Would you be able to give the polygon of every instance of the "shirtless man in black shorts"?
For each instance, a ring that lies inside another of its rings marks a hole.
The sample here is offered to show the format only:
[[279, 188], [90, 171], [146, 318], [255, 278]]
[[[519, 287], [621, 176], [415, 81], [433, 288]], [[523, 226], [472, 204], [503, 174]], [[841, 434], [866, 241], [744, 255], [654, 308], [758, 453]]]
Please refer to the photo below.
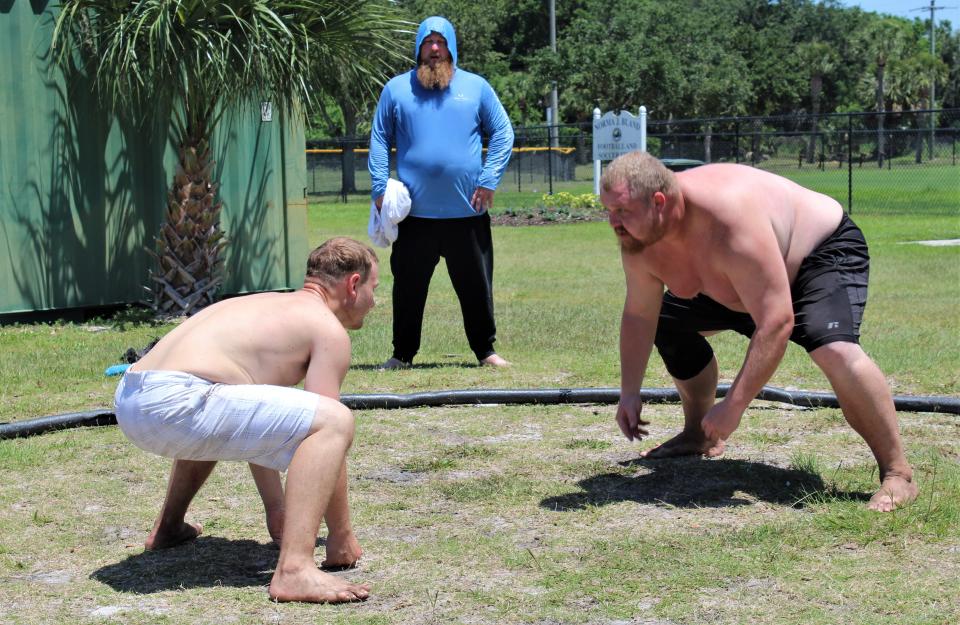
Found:
[[[621, 396], [615, 419], [629, 440], [647, 435], [639, 392], [652, 347], [655, 343], [679, 391], [686, 421], [682, 433], [641, 455], [652, 458], [691, 454], [720, 456], [748, 405], [774, 373], [790, 339], [805, 348], [833, 387], [846, 420], [866, 441], [879, 464], [881, 485], [868, 504], [869, 509], [887, 512], [914, 500], [918, 492], [901, 441], [891, 391], [881, 371], [859, 346], [859, 328], [866, 299], [869, 259], [863, 235], [836, 201], [778, 176], [749, 167], [729, 164], [705, 165], [675, 175], [647, 153], [633, 152], [612, 161], [601, 180], [601, 200], [609, 212], [609, 221], [619, 240], [628, 285], [620, 332]], [[751, 338], [745, 360], [724, 400], [715, 401], [719, 366], [704, 335], [731, 328]]]

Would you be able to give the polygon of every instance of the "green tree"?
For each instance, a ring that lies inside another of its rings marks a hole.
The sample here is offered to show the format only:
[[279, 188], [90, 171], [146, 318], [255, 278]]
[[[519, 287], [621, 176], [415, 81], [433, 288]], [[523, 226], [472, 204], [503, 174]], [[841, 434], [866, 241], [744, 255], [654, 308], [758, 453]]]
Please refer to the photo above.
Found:
[[937, 55], [944, 63], [948, 70], [947, 75], [943, 83], [937, 83], [937, 102], [933, 105], [945, 108], [960, 108], [960, 30], [952, 30], [949, 21], [939, 23], [936, 38], [936, 49]]
[[[416, 23], [431, 15], [442, 15], [449, 19], [456, 29], [458, 42], [459, 65], [465, 69], [480, 74], [489, 81], [513, 120], [520, 123], [542, 123], [544, 101], [551, 84], [532, 65], [532, 59], [549, 48], [549, 26], [545, 0], [488, 0], [484, 2], [469, 0], [400, 0], [408, 19]], [[584, 2], [563, 0], [556, 3], [556, 12], [558, 33], [568, 24], [573, 14]], [[413, 49], [411, 36], [409, 53], [412, 62]]]
[[910, 39], [909, 24], [903, 20], [892, 18], [882, 18], [868, 24], [857, 36], [864, 54], [871, 62], [873, 72], [871, 76], [864, 77], [863, 83], [868, 89], [873, 91], [875, 108], [877, 115], [877, 165], [882, 168], [886, 154], [886, 139], [884, 131], [887, 93], [885, 82], [888, 62], [902, 57]]
[[807, 69], [810, 79], [810, 96], [812, 120], [811, 134], [808, 141], [806, 158], [808, 162], [813, 162], [815, 157], [816, 136], [818, 129], [818, 117], [820, 113], [820, 105], [823, 82], [823, 78], [831, 72], [835, 66], [837, 56], [830, 45], [819, 41], [814, 41], [807, 44], [802, 44], [798, 49], [798, 56], [803, 67]]
[[171, 126], [178, 148], [178, 161], [167, 203], [167, 214], [153, 252], [158, 264], [151, 276], [154, 310], [160, 316], [189, 315], [214, 301], [222, 281], [222, 252], [226, 242], [219, 218], [221, 209], [210, 151], [211, 133], [226, 111], [264, 98], [274, 102], [283, 116], [300, 115], [300, 103], [311, 101], [317, 73], [336, 66], [354, 77], [380, 81], [389, 61], [397, 56], [396, 35], [403, 25], [385, 2], [356, 0], [348, 3], [331, 0], [235, 0], [218, 2], [210, 0], [62, 0], [56, 21], [52, 45], [58, 62], [65, 66], [77, 64], [90, 75], [103, 102], [113, 110], [147, 120], [159, 115], [170, 121], [169, 109], [157, 106], [157, 102], [169, 102], [173, 111]]

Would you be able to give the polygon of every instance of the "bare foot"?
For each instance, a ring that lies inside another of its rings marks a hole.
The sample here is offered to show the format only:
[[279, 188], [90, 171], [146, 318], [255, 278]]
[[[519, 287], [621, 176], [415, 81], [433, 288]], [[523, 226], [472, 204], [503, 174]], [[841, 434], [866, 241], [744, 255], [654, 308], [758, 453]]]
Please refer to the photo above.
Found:
[[869, 509], [880, 512], [888, 512], [908, 504], [917, 498], [918, 487], [910, 480], [897, 475], [887, 475], [883, 480], [880, 488], [873, 496], [867, 506]]
[[358, 541], [353, 533], [351, 532], [344, 536], [328, 535], [326, 541], [326, 558], [321, 564], [322, 567], [329, 569], [337, 569], [352, 568], [356, 565], [363, 553]]
[[362, 601], [368, 599], [370, 587], [366, 584], [354, 584], [347, 582], [313, 567], [291, 572], [284, 573], [278, 568], [275, 572], [269, 588], [269, 596], [276, 601], [298, 601], [320, 603], [336, 603]]
[[712, 440], [705, 438], [702, 432], [693, 432], [685, 430], [662, 444], [640, 453], [640, 457], [653, 459], [689, 455], [703, 455], [709, 457], [716, 457], [722, 455], [725, 449], [725, 442], [721, 440]]
[[202, 526], [198, 523], [193, 523], [181, 522], [180, 525], [174, 528], [162, 528], [158, 522], [145, 542], [145, 550], [159, 550], [169, 548], [190, 540], [194, 539], [202, 533]]
[[481, 366], [504, 367], [508, 367], [512, 364], [500, 356], [498, 354], [494, 353], [481, 360], [480, 361]]
[[274, 509], [269, 509], [265, 511], [266, 517], [266, 523], [269, 535], [275, 544], [279, 546], [282, 538], [284, 522], [284, 507]]

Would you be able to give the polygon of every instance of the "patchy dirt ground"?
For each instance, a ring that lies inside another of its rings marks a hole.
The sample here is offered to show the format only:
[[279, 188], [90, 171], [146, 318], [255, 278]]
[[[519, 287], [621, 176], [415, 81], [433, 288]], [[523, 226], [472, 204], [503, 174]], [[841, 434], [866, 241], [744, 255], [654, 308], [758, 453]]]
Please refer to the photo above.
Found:
[[[907, 512], [882, 517], [862, 510], [876, 480], [870, 453], [835, 410], [810, 410], [760, 403], [749, 410], [724, 459], [639, 460], [638, 451], [671, 435], [681, 424], [678, 406], [650, 405], [645, 413], [652, 421], [650, 441], [630, 444], [614, 428], [612, 406], [491, 406], [360, 412], [350, 464], [353, 520], [365, 554], [359, 567], [336, 575], [373, 584], [373, 597], [363, 604], [333, 607], [270, 603], [265, 593], [279, 552], [268, 542], [256, 489], [244, 465], [221, 464], [194, 503], [191, 517], [205, 524], [204, 535], [187, 545], [150, 554], [141, 549], [164, 492], [168, 462], [137, 450], [113, 427], [66, 431], [0, 445], [0, 580], [5, 590], [0, 623], [320, 623], [586, 623], [606, 625], [704, 623], [954, 623], [960, 619], [960, 538], [956, 533], [960, 487], [960, 420], [951, 415], [903, 414], [902, 422], [923, 494]], [[323, 535], [318, 540], [318, 561], [323, 555]]]

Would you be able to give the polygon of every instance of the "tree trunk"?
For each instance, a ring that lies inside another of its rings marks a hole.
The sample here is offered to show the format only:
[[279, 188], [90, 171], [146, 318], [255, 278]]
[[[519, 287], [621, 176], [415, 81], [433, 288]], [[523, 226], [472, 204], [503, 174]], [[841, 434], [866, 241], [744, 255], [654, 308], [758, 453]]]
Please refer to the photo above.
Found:
[[878, 63], [876, 73], [877, 77], [876, 100], [876, 107], [878, 115], [877, 122], [877, 160], [879, 169], [883, 167], [885, 154], [884, 119], [884, 63]]
[[219, 220], [222, 204], [216, 198], [218, 186], [212, 180], [213, 161], [210, 156], [208, 124], [205, 119], [188, 121], [180, 142], [176, 170], [168, 197], [166, 220], [155, 242], [155, 249], [151, 252], [157, 263], [155, 271], [151, 271], [152, 306], [157, 317], [167, 318], [190, 315], [213, 303], [223, 280], [223, 266], [222, 251], [226, 244]]
[[357, 112], [356, 108], [351, 100], [346, 98], [338, 102], [344, 118], [344, 137], [348, 140], [340, 143], [343, 150], [342, 167], [342, 177], [341, 194], [357, 193], [355, 175], [355, 145], [352, 140], [356, 136], [357, 122]]
[[915, 164], [922, 164], [924, 140], [925, 135], [922, 116], [920, 113], [914, 112], [914, 124], [916, 129], [915, 138]]
[[815, 149], [817, 140], [820, 105], [819, 101], [822, 88], [822, 75], [815, 74], [811, 78], [810, 84], [811, 92], [811, 107], [812, 115], [811, 134], [808, 139], [806, 159], [808, 163], [813, 163], [815, 158]]

